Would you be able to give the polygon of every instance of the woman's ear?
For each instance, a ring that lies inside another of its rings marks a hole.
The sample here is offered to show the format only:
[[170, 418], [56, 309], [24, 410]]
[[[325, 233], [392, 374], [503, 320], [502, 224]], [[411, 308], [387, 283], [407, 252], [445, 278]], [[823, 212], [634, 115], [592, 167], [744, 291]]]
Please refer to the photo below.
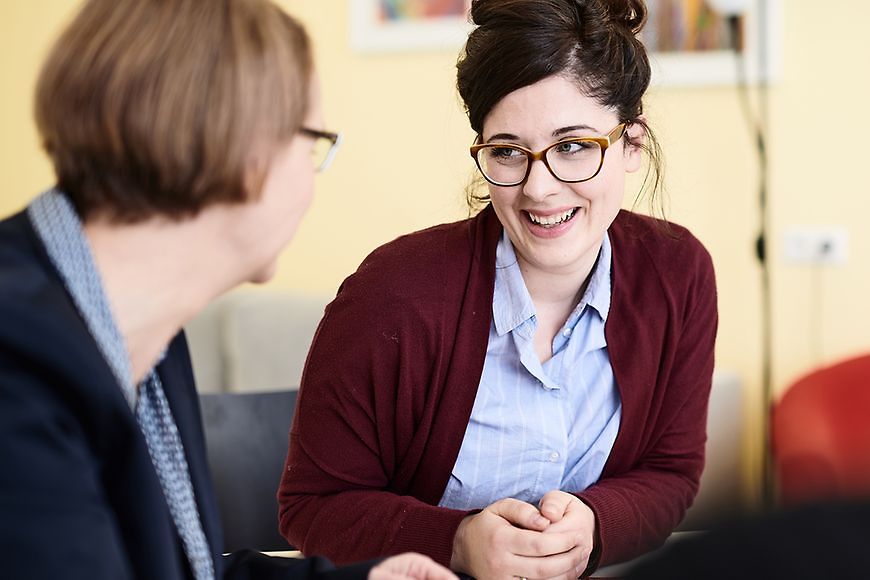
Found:
[[624, 147], [625, 165], [626, 172], [632, 173], [641, 169], [643, 148], [646, 140], [645, 119], [642, 115], [635, 121], [631, 123], [627, 126], [624, 138], [625, 143]]

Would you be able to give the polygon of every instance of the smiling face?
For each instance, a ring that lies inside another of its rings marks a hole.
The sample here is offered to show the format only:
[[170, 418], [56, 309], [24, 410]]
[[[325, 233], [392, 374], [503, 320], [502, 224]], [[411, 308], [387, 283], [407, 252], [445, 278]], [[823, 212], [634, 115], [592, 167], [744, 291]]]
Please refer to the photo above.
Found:
[[[641, 155], [639, 148], [628, 144], [629, 133], [636, 137], [640, 127], [632, 125], [625, 136], [609, 146], [599, 173], [590, 180], [578, 183], [564, 183], [555, 178], [541, 160], [533, 162], [526, 182], [508, 187], [490, 185], [490, 195], [494, 210], [509, 236], [524, 274], [537, 271], [553, 274], [588, 274], [594, 264], [605, 233], [620, 209], [624, 190], [625, 173], [640, 169]], [[575, 82], [561, 76], [552, 76], [508, 94], [494, 106], [484, 121], [482, 143], [514, 143], [533, 151], [540, 151], [563, 139], [606, 136], [621, 121], [613, 111], [583, 93]]]

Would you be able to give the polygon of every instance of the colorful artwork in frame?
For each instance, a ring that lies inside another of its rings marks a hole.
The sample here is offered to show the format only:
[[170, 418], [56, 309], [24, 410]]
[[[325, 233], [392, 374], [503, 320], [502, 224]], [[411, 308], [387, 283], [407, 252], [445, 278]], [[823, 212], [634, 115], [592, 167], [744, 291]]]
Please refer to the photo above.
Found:
[[[655, 52], [678, 52], [682, 51], [703, 52], [730, 49], [730, 32], [727, 18], [719, 14], [704, 0], [646, 0], [649, 11], [647, 24], [642, 33], [642, 37], [648, 49]], [[739, 31], [738, 40], [742, 42], [742, 32], [745, 26], [746, 15], [737, 15], [737, 20]]]
[[471, 0], [350, 0], [351, 46], [360, 52], [375, 52], [429, 50], [448, 50], [457, 51], [463, 44], [471, 28], [467, 18]]
[[464, 0], [379, 0], [380, 17], [382, 21], [397, 22], [395, 21], [422, 20], [437, 18], [453, 18], [457, 17], [464, 18], [467, 13], [469, 1]]

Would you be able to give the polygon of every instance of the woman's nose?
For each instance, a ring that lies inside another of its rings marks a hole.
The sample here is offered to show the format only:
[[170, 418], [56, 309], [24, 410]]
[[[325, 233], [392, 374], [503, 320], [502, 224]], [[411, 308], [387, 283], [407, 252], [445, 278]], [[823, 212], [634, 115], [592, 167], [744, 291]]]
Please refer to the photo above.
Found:
[[523, 194], [531, 199], [535, 201], [540, 201], [551, 195], [558, 193], [562, 186], [562, 182], [557, 179], [551, 172], [542, 160], [531, 161], [532, 164], [527, 178], [523, 185]]

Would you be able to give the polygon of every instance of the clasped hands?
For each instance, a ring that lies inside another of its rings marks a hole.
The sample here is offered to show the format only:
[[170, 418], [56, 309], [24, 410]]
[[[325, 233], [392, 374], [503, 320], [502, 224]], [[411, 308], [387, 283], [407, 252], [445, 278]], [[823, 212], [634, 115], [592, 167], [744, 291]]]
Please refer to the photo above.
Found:
[[543, 496], [538, 507], [516, 499], [499, 500], [478, 513], [465, 518], [458, 528], [454, 538], [451, 568], [483, 580], [498, 580], [516, 578], [574, 580], [585, 570], [592, 551], [595, 528], [595, 516], [591, 509], [575, 496], [555, 489]]

